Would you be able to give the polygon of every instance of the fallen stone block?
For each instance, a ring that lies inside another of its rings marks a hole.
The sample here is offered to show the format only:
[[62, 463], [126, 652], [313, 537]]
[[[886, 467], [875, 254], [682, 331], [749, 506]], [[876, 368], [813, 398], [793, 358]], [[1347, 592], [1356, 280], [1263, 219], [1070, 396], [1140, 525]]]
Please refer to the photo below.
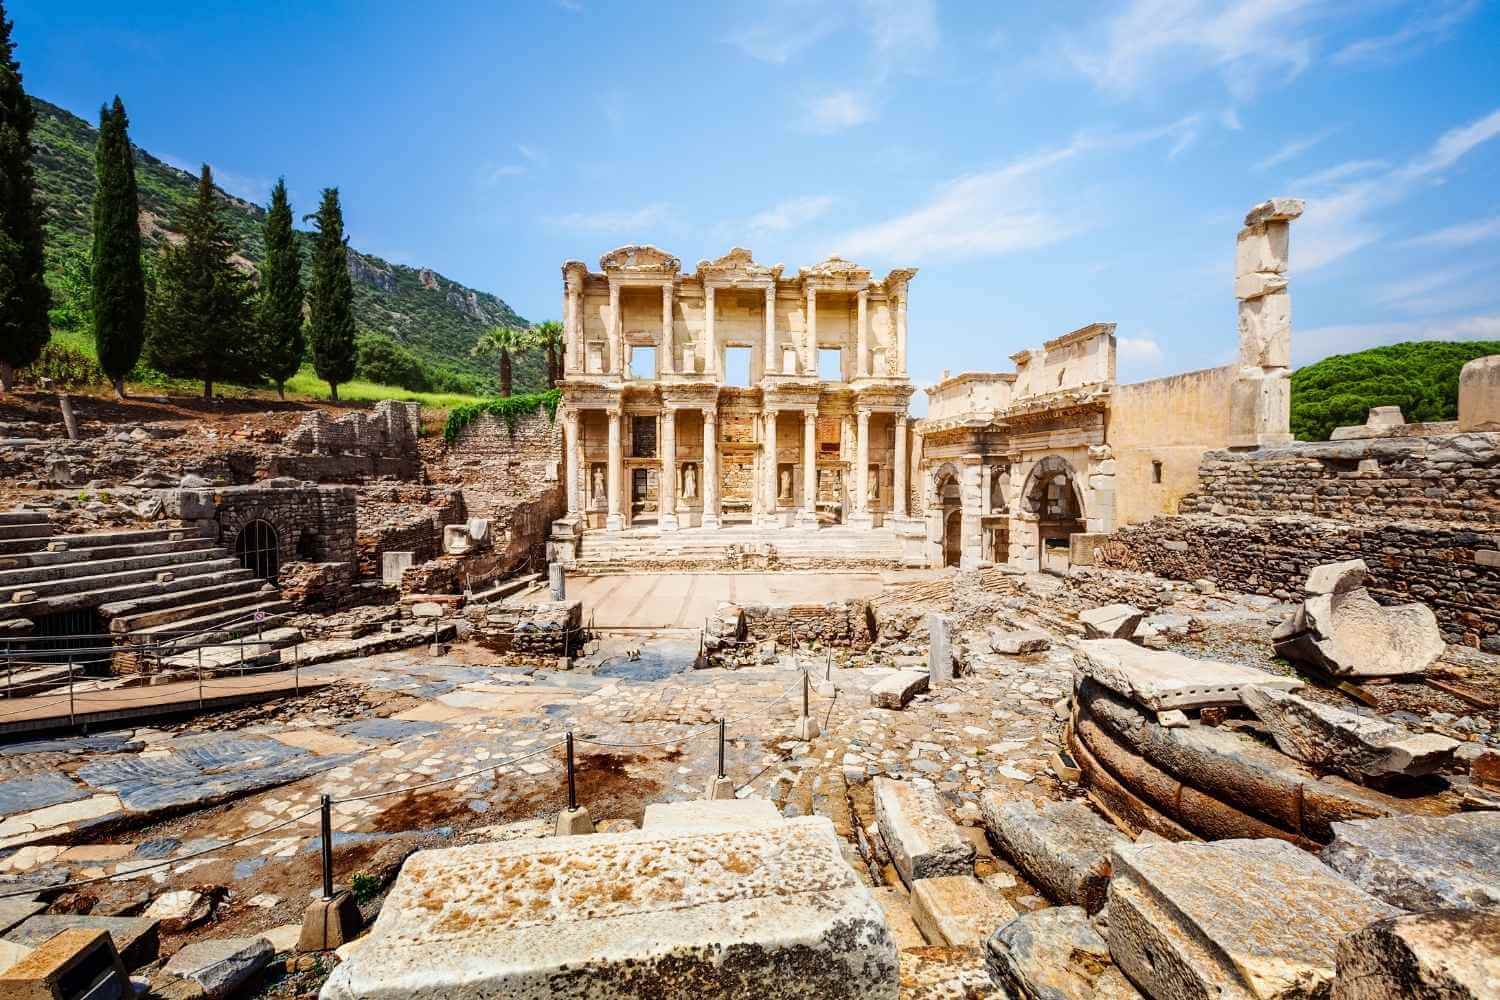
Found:
[[1051, 638], [1046, 633], [1036, 629], [1006, 630], [991, 627], [988, 631], [989, 643], [993, 652], [1005, 655], [1023, 655], [1047, 651], [1051, 645]]
[[262, 937], [238, 937], [194, 941], [176, 952], [163, 967], [164, 973], [196, 984], [210, 1000], [231, 996], [267, 965], [274, 956], [273, 946]]
[[1403, 676], [1423, 673], [1447, 648], [1431, 608], [1419, 603], [1385, 606], [1376, 601], [1363, 586], [1366, 568], [1362, 560], [1318, 566], [1310, 573], [1307, 585], [1309, 595], [1296, 612], [1274, 631], [1272, 638], [1275, 653], [1291, 661], [1307, 665], [1332, 676], [1358, 678]]
[[1334, 976], [1336, 945], [1349, 933], [1399, 912], [1350, 883], [1308, 853], [1279, 840], [1226, 840], [1208, 843], [1132, 846], [1116, 850], [1106, 914], [1110, 952], [1115, 963], [1138, 988], [1155, 1000], [1200, 1000], [1205, 997], [1250, 997], [1265, 1000], [1309, 1000], [1327, 996]]
[[1145, 613], [1141, 610], [1129, 604], [1118, 603], [1086, 610], [1079, 614], [1079, 620], [1084, 625], [1086, 638], [1093, 639], [1128, 639], [1134, 636]]
[[142, 914], [143, 918], [159, 921], [161, 929], [171, 933], [180, 933], [206, 921], [212, 915], [214, 907], [213, 900], [208, 894], [189, 889], [166, 892], [154, 899]]
[[75, 928], [55, 935], [12, 964], [0, 966], [0, 996], [12, 1000], [71, 1000], [75, 998], [131, 997], [132, 989], [127, 972], [106, 931]]
[[709, 995], [744, 999], [783, 995], [792, 979], [801, 997], [897, 999], [898, 957], [879, 904], [844, 858], [830, 821], [804, 816], [774, 827], [693, 835], [659, 834], [650, 831], [522, 841], [418, 852], [402, 868], [367, 939], [327, 980], [320, 995], [327, 1000], [424, 995], [443, 998], [544, 997], [560, 1000], [621, 996]]
[[1248, 687], [1257, 686], [1291, 690], [1304, 686], [1300, 680], [1242, 666], [1191, 658], [1171, 652], [1146, 649], [1122, 639], [1084, 640], [1080, 645], [1084, 654], [1081, 664], [1083, 674], [1110, 690], [1154, 711], [1240, 704], [1240, 691]]
[[1140, 995], [1111, 961], [1107, 944], [1091, 925], [1087, 913], [1078, 906], [1059, 906], [1023, 914], [998, 929], [985, 943], [986, 960], [992, 982], [1005, 996], [1028, 1000], [1139, 1000]]
[[1500, 912], [1476, 910], [1441, 910], [1380, 920], [1344, 938], [1337, 950], [1337, 977], [1333, 985], [1332, 1000], [1500, 1000]]
[[1130, 840], [1081, 801], [1050, 802], [1041, 806], [1028, 799], [1007, 799], [990, 790], [979, 797], [985, 826], [1009, 859], [1055, 903], [1082, 907], [1091, 915], [1105, 907], [1113, 849], [1130, 844]]
[[1457, 907], [1500, 907], [1500, 812], [1486, 811], [1437, 817], [1407, 816], [1333, 823], [1333, 841], [1319, 853], [1324, 862], [1366, 891], [1392, 905], [1411, 911]]
[[1241, 702], [1268, 728], [1278, 747], [1286, 754], [1304, 762], [1355, 778], [1385, 778], [1393, 775], [1420, 776], [1433, 773], [1451, 763], [1458, 742], [1437, 734], [1414, 732], [1381, 719], [1367, 717], [1299, 697], [1284, 690], [1252, 686], [1241, 691]]
[[892, 938], [898, 950], [904, 951], [910, 948], [923, 947], [928, 943], [916, 925], [911, 912], [909, 896], [901, 889], [891, 886], [883, 886], [872, 890], [882, 909]]
[[734, 798], [712, 801], [698, 800], [647, 804], [640, 829], [650, 832], [681, 834], [746, 830], [783, 824], [785, 820], [770, 800], [761, 798]]
[[912, 884], [911, 901], [913, 920], [930, 942], [954, 947], [979, 946], [1000, 927], [1015, 919], [1017, 912], [1008, 901], [970, 874], [919, 879]]
[[35, 948], [62, 931], [76, 929], [107, 931], [127, 970], [134, 970], [157, 959], [159, 941], [156, 921], [140, 918], [61, 914], [40, 914], [28, 919], [4, 934], [6, 940]]
[[918, 1000], [989, 1000], [993, 993], [981, 948], [929, 945], [902, 951], [900, 958], [900, 997]]
[[1342, 562], [1323, 564], [1315, 567], [1310, 571], [1304, 587], [1307, 597], [1341, 594], [1363, 587], [1368, 575], [1368, 567], [1362, 558]]
[[910, 886], [917, 880], [950, 875], [972, 875], [976, 851], [949, 816], [936, 792], [907, 782], [880, 777], [874, 780], [874, 803], [877, 822], [882, 838], [901, 877]]
[[871, 704], [876, 707], [899, 710], [905, 706], [917, 694], [928, 690], [930, 682], [929, 674], [925, 671], [920, 672], [903, 670], [891, 675], [876, 683], [872, 688], [870, 694]]

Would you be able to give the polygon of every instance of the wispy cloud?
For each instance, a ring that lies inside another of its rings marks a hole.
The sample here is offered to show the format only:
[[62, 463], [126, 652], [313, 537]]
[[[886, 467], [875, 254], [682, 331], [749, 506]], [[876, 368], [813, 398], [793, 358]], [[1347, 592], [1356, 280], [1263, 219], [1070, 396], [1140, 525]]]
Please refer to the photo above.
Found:
[[1337, 182], [1363, 174], [1367, 174], [1384, 169], [1389, 165], [1384, 160], [1367, 159], [1343, 162], [1294, 179], [1290, 182], [1289, 189], [1301, 191], [1317, 191]]
[[784, 201], [751, 217], [747, 224], [749, 229], [757, 233], [779, 233], [799, 228], [826, 214], [838, 201], [832, 195], [814, 195], [795, 198]]
[[[1448, 313], [1490, 305], [1500, 300], [1500, 291], [1488, 279], [1489, 263], [1477, 263], [1445, 268], [1420, 274], [1383, 285], [1374, 299], [1377, 303], [1410, 313]], [[1478, 282], [1471, 280], [1477, 275], [1481, 276]]]
[[1329, 128], [1312, 135], [1291, 140], [1274, 153], [1254, 165], [1253, 170], [1264, 171], [1280, 165], [1300, 156], [1330, 137], [1337, 129]]
[[637, 237], [644, 230], [662, 227], [669, 219], [671, 214], [668, 205], [658, 203], [631, 210], [604, 210], [596, 212], [575, 212], [549, 218], [547, 222], [557, 228], [580, 232], [606, 234], [627, 233]]
[[1457, 26], [1475, 12], [1480, 6], [1479, 0], [1451, 0], [1447, 3], [1429, 1], [1419, 5], [1420, 11], [1397, 30], [1388, 34], [1365, 38], [1348, 45], [1333, 54], [1332, 61], [1338, 64], [1387, 64], [1401, 61], [1449, 38]]
[[1455, 341], [1500, 339], [1500, 314], [1477, 314], [1464, 316], [1418, 321], [1335, 325], [1299, 329], [1293, 341], [1294, 363], [1299, 365], [1309, 363], [1332, 354], [1352, 352], [1372, 347], [1408, 341], [1450, 340]]
[[584, 9], [584, 4], [579, 0], [554, 0], [555, 4], [559, 7], [567, 11], [574, 13], [582, 12]]
[[526, 160], [535, 163], [544, 161], [545, 157], [544, 153], [536, 147], [521, 143], [517, 143], [516, 148], [517, 152]]
[[[215, 184], [223, 192], [260, 205], [266, 205], [275, 182], [270, 178], [246, 174], [209, 163]], [[170, 154], [160, 154], [158, 159], [197, 178], [203, 166], [203, 162], [191, 162]]]
[[1500, 238], [1500, 214], [1489, 218], [1467, 223], [1461, 223], [1408, 239], [1403, 241], [1403, 245], [1448, 248], [1460, 248], [1476, 244], [1491, 239]]
[[840, 5], [814, 5], [802, 0], [777, 0], [769, 3], [763, 1], [738, 7], [737, 29], [725, 40], [753, 58], [781, 66], [840, 31], [862, 31], [870, 44], [870, 58], [877, 78], [894, 69], [921, 69], [926, 56], [937, 48], [940, 38], [935, 0], [866, 0]]
[[869, 95], [846, 89], [810, 98], [804, 108], [803, 125], [807, 130], [820, 133], [830, 133], [840, 131], [873, 121], [878, 115]]

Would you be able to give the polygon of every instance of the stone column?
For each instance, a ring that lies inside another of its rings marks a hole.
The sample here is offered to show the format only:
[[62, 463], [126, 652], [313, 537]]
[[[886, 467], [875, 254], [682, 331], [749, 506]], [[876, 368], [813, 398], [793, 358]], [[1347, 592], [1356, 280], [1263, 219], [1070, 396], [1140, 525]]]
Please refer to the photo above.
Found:
[[663, 285], [663, 325], [661, 337], [661, 347], [658, 353], [658, 373], [675, 374], [676, 365], [674, 354], [673, 327], [673, 287], [670, 282]]
[[899, 376], [904, 377], [908, 374], [907, 361], [907, 296], [904, 286], [899, 293], [896, 312], [896, 332], [898, 361], [897, 372]]
[[817, 488], [816, 449], [816, 410], [812, 408], [803, 410], [803, 488], [802, 507], [798, 517], [798, 525], [805, 528], [817, 528], [816, 508]]
[[870, 410], [861, 407], [857, 412], [857, 433], [856, 456], [854, 465], [855, 487], [855, 512], [850, 520], [851, 524], [863, 527], [873, 527], [873, 518], [869, 510], [868, 468], [869, 462], [869, 428]]
[[704, 434], [702, 472], [700, 486], [703, 502], [702, 526], [706, 528], [720, 528], [718, 451], [717, 444], [717, 406], [704, 409]]
[[664, 531], [675, 531], [679, 526], [675, 511], [677, 491], [677, 465], [674, 409], [664, 408], [661, 414], [659, 442], [661, 465], [659, 491], [659, 528]]
[[582, 340], [581, 304], [582, 280], [576, 273], [570, 270], [565, 276], [564, 313], [565, 333], [564, 351], [565, 355], [565, 372], [580, 372], [584, 370], [585, 364]]
[[570, 518], [578, 515], [580, 509], [579, 498], [579, 412], [571, 407], [564, 412], [564, 452], [567, 513]]
[[611, 281], [610, 290], [610, 321], [608, 338], [609, 362], [608, 372], [624, 375], [624, 363], [622, 343], [622, 318], [620, 314], [620, 287]]
[[816, 359], [817, 342], [816, 325], [816, 288], [810, 285], [806, 290], [806, 312], [805, 335], [806, 339], [804, 361], [806, 368], [806, 373], [816, 374], [817, 370]]
[[763, 486], [766, 495], [765, 518], [765, 526], [775, 527], [781, 524], [778, 510], [779, 488], [779, 465], [777, 453], [777, 412], [769, 409], [763, 414], [764, 428], [763, 442], [764, 478]]
[[1245, 217], [1245, 227], [1237, 234], [1235, 276], [1240, 346], [1240, 376], [1231, 390], [1231, 447], [1254, 447], [1289, 442], [1291, 309], [1287, 278], [1290, 223], [1301, 215], [1305, 203], [1295, 199], [1275, 199], [1256, 205]]
[[608, 513], [606, 523], [607, 530], [618, 531], [623, 528], [622, 502], [623, 458], [621, 436], [621, 411], [611, 409], [608, 413]]
[[894, 475], [892, 512], [895, 517], [907, 517], [908, 498], [907, 419], [906, 414], [900, 414], [895, 418]]
[[778, 369], [777, 360], [775, 356], [776, 347], [775, 328], [775, 311], [776, 289], [774, 281], [765, 290], [765, 339], [764, 362], [765, 374], [775, 373]]
[[705, 372], [712, 375], [717, 375], [719, 370], [718, 355], [715, 326], [715, 288], [710, 285], [704, 288], [705, 311], [704, 315], [705, 359]]
[[857, 294], [857, 354], [854, 372], [856, 377], [869, 376], [868, 341], [867, 323], [868, 319], [868, 290], [861, 288]]

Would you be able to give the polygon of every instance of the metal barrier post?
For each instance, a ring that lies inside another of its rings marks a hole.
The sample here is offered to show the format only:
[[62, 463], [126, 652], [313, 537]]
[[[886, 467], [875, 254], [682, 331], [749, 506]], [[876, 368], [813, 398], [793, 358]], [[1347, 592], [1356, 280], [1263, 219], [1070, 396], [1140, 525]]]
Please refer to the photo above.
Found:
[[726, 720], [722, 718], [719, 721], [718, 744], [718, 762], [717, 777], [723, 780], [726, 776], [726, 764], [725, 760], [726, 748]]
[[574, 749], [574, 736], [571, 730], [566, 733], [566, 766], [567, 788], [567, 807], [570, 812], [577, 810]]
[[322, 889], [324, 900], [331, 900], [333, 896], [333, 872], [331, 813], [332, 800], [330, 795], [324, 793], [321, 797], [321, 831]]
[[300, 643], [294, 644], [294, 696], [300, 696]]
[[74, 667], [74, 661], [73, 656], [70, 652], [68, 660], [68, 684], [69, 706], [69, 717], [70, 727], [74, 725], [75, 721], [74, 692], [74, 681], [73, 677]]
[[201, 712], [204, 707], [203, 672], [202, 674], [201, 662], [197, 672], [198, 694], [198, 707]]
[[803, 670], [802, 687], [802, 718], [806, 719], [809, 715], [809, 689], [810, 683], [809, 674]]

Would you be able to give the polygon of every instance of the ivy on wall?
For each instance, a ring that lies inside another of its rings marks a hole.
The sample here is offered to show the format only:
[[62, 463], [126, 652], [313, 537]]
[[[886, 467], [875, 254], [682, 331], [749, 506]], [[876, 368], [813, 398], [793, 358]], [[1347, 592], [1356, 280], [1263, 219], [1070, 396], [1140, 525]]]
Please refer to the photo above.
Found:
[[560, 390], [554, 388], [542, 392], [496, 398], [456, 407], [450, 411], [444, 429], [444, 441], [452, 445], [466, 426], [481, 415], [492, 414], [504, 420], [512, 435], [520, 418], [545, 408], [550, 420], [555, 421], [557, 409], [561, 399]]

